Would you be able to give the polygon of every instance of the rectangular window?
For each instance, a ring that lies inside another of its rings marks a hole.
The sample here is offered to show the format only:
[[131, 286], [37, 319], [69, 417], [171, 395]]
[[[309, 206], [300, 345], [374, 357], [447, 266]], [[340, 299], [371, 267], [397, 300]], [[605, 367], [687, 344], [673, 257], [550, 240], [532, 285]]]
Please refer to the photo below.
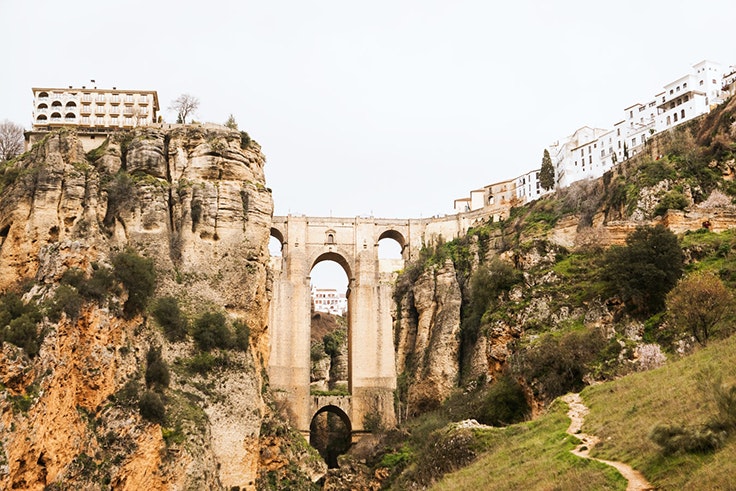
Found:
[[119, 94], [113, 94], [111, 97], [111, 102], [115, 103], [119, 103], [120, 101], [120, 99]]
[[685, 111], [683, 108], [681, 111], [681, 119], [685, 119]]
[[677, 122], [678, 120], [678, 114], [675, 112], [673, 116], [674, 122]]
[[133, 94], [126, 94], [126, 102], [128, 103], [132, 103], [133, 101]]
[[104, 102], [105, 100], [105, 95], [103, 94], [97, 94], [96, 99], [96, 101], [100, 102]]
[[631, 144], [632, 142], [632, 147], [635, 146], [636, 146], [636, 139], [634, 138], [632, 138]]
[[592, 164], [592, 156], [589, 156], [589, 164]]
[[90, 93], [84, 93], [82, 97], [82, 100], [85, 102], [90, 102], [92, 101], [92, 97]]
[[645, 135], [641, 135], [641, 144], [644, 144], [646, 140]]

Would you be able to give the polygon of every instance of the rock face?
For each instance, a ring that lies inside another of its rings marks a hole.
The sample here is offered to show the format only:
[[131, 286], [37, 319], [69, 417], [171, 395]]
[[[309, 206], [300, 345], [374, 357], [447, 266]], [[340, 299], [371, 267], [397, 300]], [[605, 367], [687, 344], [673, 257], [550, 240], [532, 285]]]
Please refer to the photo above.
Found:
[[406, 395], [406, 415], [418, 414], [438, 406], [459, 383], [460, 320], [461, 293], [452, 261], [447, 260], [442, 266], [424, 271], [402, 299], [396, 335], [397, 345], [397, 372], [405, 374], [410, 389]]
[[[204, 311], [218, 310], [250, 327], [250, 349], [231, 355], [231, 365], [216, 376], [190, 375], [174, 368], [193, 355], [192, 342], [168, 343], [154, 323], [145, 317], [124, 318], [119, 308], [126, 295], [112, 297], [107, 304], [85, 303], [77, 319], [62, 315], [60, 322], [42, 321], [45, 337], [38, 356], [30, 361], [19, 349], [5, 342], [0, 358], [4, 395], [1, 404], [0, 488], [43, 489], [58, 482], [76, 489], [99, 489], [100, 482], [118, 489], [254, 489], [259, 466], [258, 440], [265, 407], [261, 394], [261, 373], [267, 362], [267, 248], [272, 210], [271, 192], [265, 187], [264, 158], [256, 142], [241, 143], [241, 133], [217, 126], [181, 125], [165, 128], [148, 128], [115, 135], [87, 156], [74, 133], [52, 133], [20, 159], [0, 171], [0, 294], [25, 281], [35, 283], [23, 299], [36, 303], [52, 297], [64, 272], [74, 267], [89, 275], [98, 267], [109, 267], [114, 254], [128, 249], [153, 260], [157, 277], [156, 296], [174, 296], [192, 318]], [[168, 424], [177, 418], [182, 427], [165, 429], [142, 419], [136, 409], [116, 403], [127, 381], [142, 381], [147, 351], [153, 346], [161, 346], [162, 356], [173, 370], [171, 384], [166, 393]], [[163, 439], [174, 432], [184, 437]]]

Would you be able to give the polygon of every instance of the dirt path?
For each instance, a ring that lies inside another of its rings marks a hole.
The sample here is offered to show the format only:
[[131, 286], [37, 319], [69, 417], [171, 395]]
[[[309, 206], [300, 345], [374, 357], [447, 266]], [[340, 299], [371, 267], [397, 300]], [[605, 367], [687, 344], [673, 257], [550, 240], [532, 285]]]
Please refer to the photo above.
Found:
[[564, 396], [562, 400], [569, 405], [568, 417], [572, 420], [567, 433], [581, 439], [581, 444], [571, 451], [574, 455], [584, 458], [598, 461], [616, 468], [620, 473], [628, 482], [627, 491], [645, 491], [657, 489], [651, 485], [642, 474], [625, 463], [594, 458], [589, 456], [590, 449], [600, 441], [595, 435], [588, 435], [581, 432], [585, 416], [589, 411], [578, 393], [572, 393]]

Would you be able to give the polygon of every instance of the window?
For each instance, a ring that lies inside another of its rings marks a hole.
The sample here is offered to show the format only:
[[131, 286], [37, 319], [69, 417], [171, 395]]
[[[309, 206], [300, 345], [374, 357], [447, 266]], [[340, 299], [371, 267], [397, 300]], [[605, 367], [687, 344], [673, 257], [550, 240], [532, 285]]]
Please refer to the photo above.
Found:
[[677, 122], [678, 120], [678, 114], [676, 113], [675, 112], [673, 116], [674, 122]]
[[700, 80], [699, 83], [700, 86], [703, 86], [704, 85], [704, 81], [702, 80]]
[[133, 101], [133, 94], [126, 94], [126, 103], [132, 103]]
[[684, 82], [683, 85], [683, 89], [687, 87], [687, 82]]
[[91, 105], [89, 104], [83, 104], [81, 108], [81, 112], [89, 114], [91, 111]]
[[38, 94], [38, 98], [40, 99], [44, 99], [49, 97], [48, 93], [46, 92], [41, 92]]
[[81, 119], [81, 123], [85, 125], [88, 125], [90, 120], [91, 119], [87, 116], [83, 116]]
[[90, 102], [92, 101], [92, 97], [90, 93], [84, 93], [82, 96], [82, 101], [85, 102]]
[[105, 110], [105, 105], [103, 104], [99, 104], [99, 102], [96, 106], [95, 111], [97, 114], [104, 114]]
[[148, 102], [148, 100], [147, 95], [144, 94], [139, 96], [139, 103], [140, 103], [144, 104]]
[[681, 111], [681, 119], [685, 119], [685, 111], [683, 108]]
[[99, 102], [104, 102], [105, 100], [105, 95], [103, 94], [97, 94], [96, 99]]
[[636, 139], [634, 138], [633, 137], [631, 141], [632, 147], [635, 146], [636, 146]]
[[669, 126], [671, 123], [671, 117], [669, 116], [667, 116], [667, 120], [666, 124]]
[[601, 157], [604, 157], [605, 155], [605, 151], [603, 148], [601, 151]]
[[592, 156], [589, 156], [589, 164], [592, 164]]
[[646, 140], [646, 139], [645, 135], [641, 135], [641, 144], [644, 144]]
[[38, 105], [38, 109], [40, 110], [49, 108], [48, 107], [47, 104], [43, 103], [42, 103]]
[[120, 98], [119, 94], [113, 94], [110, 99], [112, 103], [118, 103], [120, 102]]

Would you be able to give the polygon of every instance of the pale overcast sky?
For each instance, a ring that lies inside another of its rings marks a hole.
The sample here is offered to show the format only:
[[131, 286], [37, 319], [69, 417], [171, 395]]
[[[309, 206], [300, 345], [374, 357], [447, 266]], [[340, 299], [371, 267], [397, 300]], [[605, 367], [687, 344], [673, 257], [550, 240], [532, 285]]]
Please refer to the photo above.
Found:
[[707, 58], [727, 65], [736, 64], [736, 3], [732, 0], [689, 2], [679, 0], [557, 1], [425, 1], [170, 1], [80, 1], [0, 0], [0, 41], [3, 62], [0, 77], [0, 116], [30, 128], [33, 86], [59, 87], [88, 85], [157, 90], [165, 121], [176, 120], [168, 106], [179, 94], [190, 93], [202, 101], [196, 120], [223, 123], [232, 112], [240, 127], [260, 143], [267, 158], [267, 185], [273, 189], [275, 213], [326, 216], [426, 217], [451, 212], [453, 201], [484, 185], [510, 178], [540, 166], [544, 146], [584, 125], [611, 128], [629, 104], [650, 99], [666, 83], [686, 74], [691, 65]]

